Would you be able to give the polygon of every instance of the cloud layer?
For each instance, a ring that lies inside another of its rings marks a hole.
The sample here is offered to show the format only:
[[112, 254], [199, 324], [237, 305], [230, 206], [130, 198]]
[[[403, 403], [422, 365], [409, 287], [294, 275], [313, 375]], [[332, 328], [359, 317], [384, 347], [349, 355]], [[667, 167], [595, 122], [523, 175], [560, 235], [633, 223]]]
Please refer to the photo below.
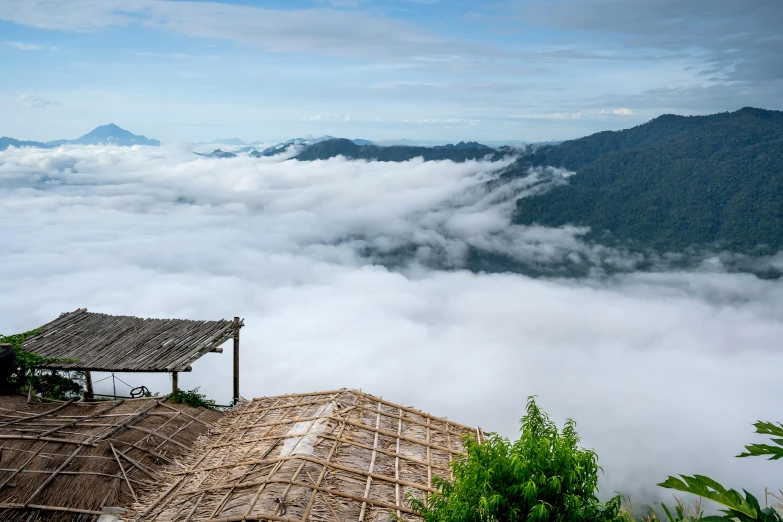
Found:
[[[634, 274], [599, 279], [561, 280], [427, 268], [428, 256], [437, 255], [456, 266], [469, 247], [500, 251], [545, 264], [594, 253], [579, 241], [579, 230], [509, 228], [508, 215], [515, 196], [561, 180], [567, 173], [545, 168], [512, 185], [489, 184], [504, 163], [442, 162], [370, 163], [340, 159], [306, 163], [242, 157], [224, 160], [196, 157], [187, 149], [87, 147], [50, 150], [12, 149], [0, 153], [0, 237], [4, 238], [0, 258], [0, 332], [27, 330], [79, 306], [106, 313], [197, 318], [244, 316], [247, 326], [242, 333], [242, 394], [247, 397], [353, 386], [460, 421], [514, 437], [527, 395], [537, 394], [543, 407], [559, 421], [574, 416], [585, 445], [597, 449], [605, 474], [602, 481], [605, 494], [618, 489], [647, 501], [667, 495], [653, 485], [673, 473], [703, 473], [754, 492], [778, 486], [779, 464], [733, 458], [752, 437], [750, 423], [760, 419], [776, 420], [776, 402], [781, 393], [779, 340], [783, 335], [782, 284], [723, 272]], [[179, 379], [182, 387], [196, 387], [225, 403], [231, 394], [231, 362], [228, 354], [207, 356]], [[396, 252], [415, 244], [409, 263], [392, 270], [372, 263], [374, 252]], [[169, 385], [166, 377], [143, 378], [152, 389], [165, 392]], [[142, 384], [140, 375], [123, 376], [129, 384]]]

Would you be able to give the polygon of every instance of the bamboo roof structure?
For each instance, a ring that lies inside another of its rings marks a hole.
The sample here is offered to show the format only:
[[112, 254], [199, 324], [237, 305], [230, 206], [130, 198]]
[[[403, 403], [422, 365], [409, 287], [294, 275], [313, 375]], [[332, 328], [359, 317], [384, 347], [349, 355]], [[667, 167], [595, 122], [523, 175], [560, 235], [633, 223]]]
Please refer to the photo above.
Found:
[[177, 319], [147, 319], [129, 316], [116, 316], [89, 312], [85, 309], [78, 309], [72, 312], [65, 313], [53, 321], [41, 327], [39, 333], [26, 339], [23, 345], [25, 349], [43, 357], [69, 359], [73, 361], [42, 364], [40, 368], [67, 370], [88, 370], [112, 372], [169, 372], [190, 371], [192, 362], [234, 337], [243, 324], [226, 320], [210, 321], [200, 321]]
[[395, 514], [403, 519], [416, 518], [405, 504], [406, 495], [423, 496], [433, 491], [433, 476], [449, 477], [451, 460], [462, 456], [464, 435], [483, 441], [483, 432], [357, 391], [344, 390], [267, 397], [241, 402], [217, 424], [208, 436], [201, 437], [184, 459], [168, 469], [167, 477], [157, 490], [144, 495], [124, 520], [167, 522], [228, 522], [244, 520], [266, 520], [283, 522], [330, 521], [388, 521]]
[[216, 423], [224, 414], [211, 410], [167, 403], [166, 398], [156, 397], [115, 401], [28, 403], [25, 396], [0, 396], [0, 520], [11, 522], [93, 522], [106, 512], [105, 507], [128, 507], [140, 496], [146, 494], [161, 481], [163, 468], [189, 452], [194, 441]]

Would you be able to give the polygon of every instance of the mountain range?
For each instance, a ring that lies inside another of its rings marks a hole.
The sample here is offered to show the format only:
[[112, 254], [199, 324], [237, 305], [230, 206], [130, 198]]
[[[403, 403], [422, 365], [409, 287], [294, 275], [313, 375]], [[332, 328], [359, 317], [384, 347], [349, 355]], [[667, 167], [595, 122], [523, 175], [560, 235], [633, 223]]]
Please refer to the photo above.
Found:
[[462, 161], [480, 159], [495, 152], [489, 147], [473, 142], [468, 144], [461, 142], [457, 145], [453, 145], [433, 147], [394, 145], [390, 146], [368, 145], [358, 145], [352, 140], [336, 138], [317, 143], [309, 146], [294, 158], [301, 161], [324, 160], [338, 156], [342, 156], [349, 159], [358, 159], [384, 161], [405, 161], [421, 156], [425, 161], [442, 160]]
[[361, 159], [383, 161], [404, 161], [423, 156], [425, 161], [438, 160], [464, 161], [470, 159], [479, 159], [495, 152], [491, 147], [475, 142], [460, 142], [456, 144], [429, 146], [401, 145], [378, 145], [369, 140], [336, 138], [328, 135], [318, 138], [295, 138], [258, 151], [252, 146], [230, 151], [219, 148], [210, 153], [196, 153], [200, 155], [215, 158], [231, 158], [243, 153], [255, 157], [268, 157], [288, 152], [291, 146], [295, 147], [294, 159], [305, 161], [324, 160], [339, 156], [349, 159]]
[[[511, 155], [518, 159], [503, 171], [497, 184], [529, 175], [532, 167], [555, 167], [575, 172], [565, 182], [545, 192], [517, 200], [512, 223], [553, 227], [568, 225], [588, 227], [587, 241], [640, 253], [662, 255], [729, 251], [754, 256], [772, 254], [783, 250], [783, 112], [746, 107], [737, 111], [703, 116], [663, 115], [631, 129], [601, 132], [575, 140], [520, 148], [494, 148], [475, 142], [430, 146], [399, 145], [383, 146], [361, 139], [351, 140], [326, 136], [319, 138], [297, 138], [260, 150], [251, 145], [238, 150], [218, 149], [205, 156], [229, 158], [242, 154], [258, 157], [289, 153], [298, 161], [326, 160], [340, 155], [353, 160], [405, 161], [411, 159], [464, 161], [474, 159], [497, 159]], [[65, 144], [159, 145], [159, 141], [138, 136], [112, 124], [102, 126], [75, 140], [40, 142], [0, 138], [0, 151], [10, 146], [50, 148]], [[514, 270], [511, 261], [484, 257], [470, 267], [476, 270]]]
[[104, 145], [127, 146], [138, 145], [159, 146], [160, 142], [157, 140], [134, 134], [113, 124], [103, 125], [96, 128], [79, 138], [71, 140], [64, 139], [46, 142], [28, 141], [22, 141], [7, 137], [0, 137], [0, 150], [6, 150], [9, 146], [20, 147], [52, 148], [63, 145]]

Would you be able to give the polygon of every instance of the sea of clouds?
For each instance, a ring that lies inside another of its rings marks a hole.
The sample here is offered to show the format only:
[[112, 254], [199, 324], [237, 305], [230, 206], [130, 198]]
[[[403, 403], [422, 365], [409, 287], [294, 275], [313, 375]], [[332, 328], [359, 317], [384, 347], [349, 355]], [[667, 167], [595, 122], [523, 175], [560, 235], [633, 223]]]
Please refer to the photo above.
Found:
[[[574, 417], [585, 446], [596, 449], [603, 467], [602, 494], [616, 490], [633, 494], [638, 502], [670, 497], [654, 484], [675, 473], [701, 473], [763, 495], [764, 486], [779, 487], [780, 463], [732, 457], [754, 439], [752, 421], [781, 419], [783, 312], [782, 283], [719, 270], [636, 272], [580, 278], [528, 277], [516, 274], [478, 274], [461, 269], [469, 249], [498, 253], [532, 264], [608, 262], [631, 269], [637, 259], [580, 241], [584, 228], [509, 227], [515, 199], [563, 182], [573, 173], [542, 168], [510, 183], [493, 182], [506, 162], [421, 162], [387, 163], [343, 160], [305, 162], [247, 158], [217, 159], [198, 157], [188, 148], [92, 147], [50, 149], [7, 149], [0, 156], [0, 333], [29, 330], [76, 308], [114, 314], [202, 319], [242, 317], [241, 392], [246, 397], [351, 387], [507, 436], [515, 436], [527, 397], [532, 394], [558, 422]], [[208, 354], [179, 378], [182, 389], [196, 388], [224, 404], [231, 396], [231, 356], [225, 354]], [[169, 377], [122, 374], [121, 380], [165, 393], [170, 389]], [[97, 385], [98, 391], [110, 391], [111, 378]], [[125, 385], [117, 381], [117, 393], [128, 393]]]

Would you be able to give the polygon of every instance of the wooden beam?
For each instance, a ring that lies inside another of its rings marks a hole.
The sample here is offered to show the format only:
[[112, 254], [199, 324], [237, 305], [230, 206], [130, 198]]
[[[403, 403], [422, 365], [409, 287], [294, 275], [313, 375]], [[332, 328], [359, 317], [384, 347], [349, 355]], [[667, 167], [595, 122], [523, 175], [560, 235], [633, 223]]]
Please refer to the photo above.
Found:
[[85, 391], [85, 400], [92, 400], [94, 397], [94, 393], [93, 384], [91, 376], [91, 372], [88, 370], [84, 372], [86, 388]]
[[235, 330], [234, 332], [233, 341], [234, 356], [233, 361], [233, 402], [234, 406], [238, 402], [239, 396], [239, 345], [240, 323], [239, 317], [234, 317], [233, 321]]
[[177, 392], [178, 388], [178, 372], [175, 371], [171, 373], [172, 379], [172, 392], [173, 394]]

